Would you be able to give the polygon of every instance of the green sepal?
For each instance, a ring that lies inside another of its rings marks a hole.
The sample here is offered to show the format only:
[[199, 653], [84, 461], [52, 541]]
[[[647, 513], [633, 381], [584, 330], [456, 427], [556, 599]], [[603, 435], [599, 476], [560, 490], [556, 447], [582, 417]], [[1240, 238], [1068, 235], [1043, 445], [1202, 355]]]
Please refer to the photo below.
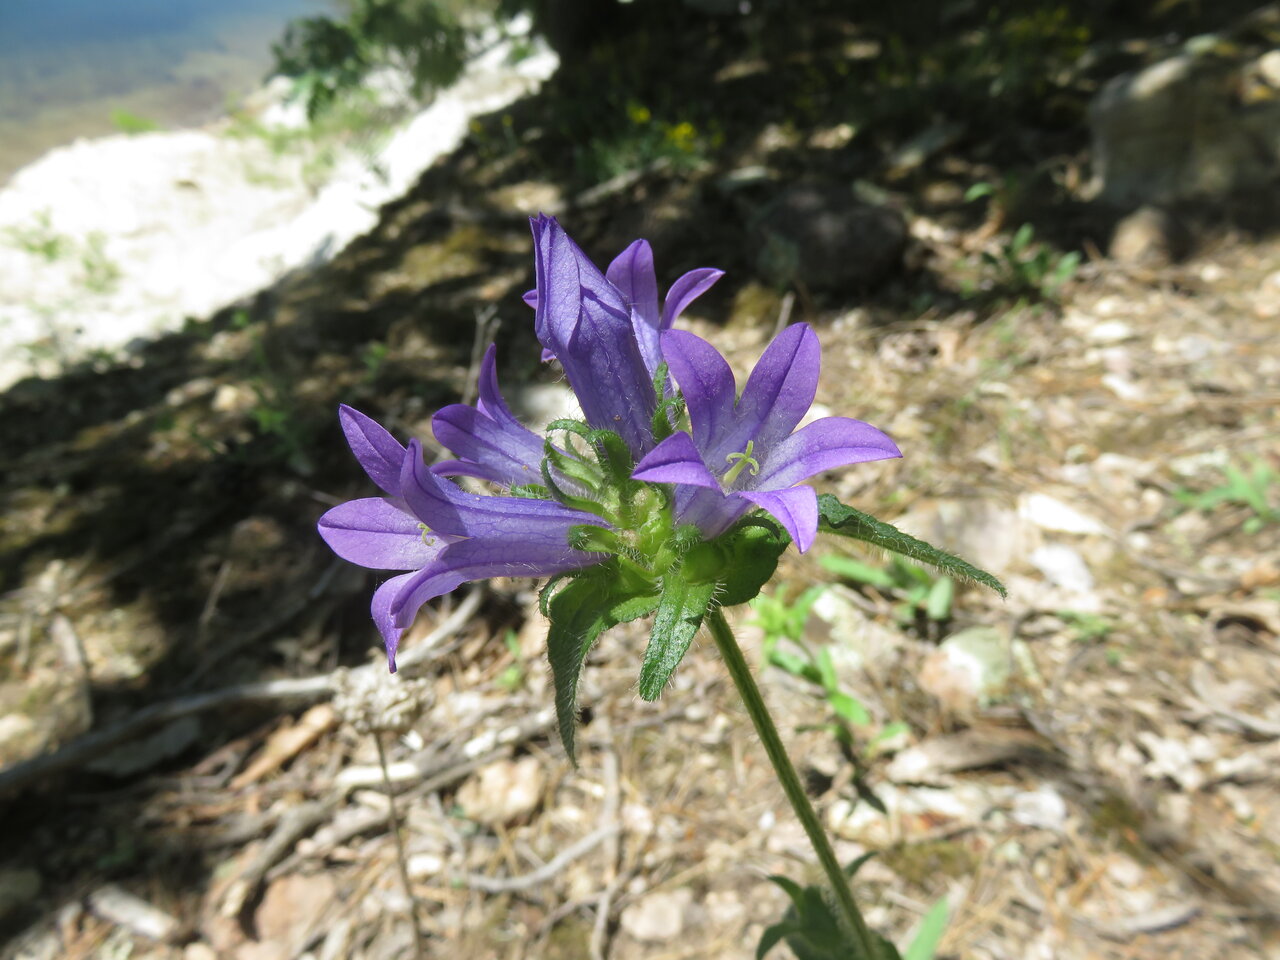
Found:
[[791, 541], [789, 535], [770, 519], [762, 517], [749, 517], [714, 542], [725, 552], [725, 567], [716, 601], [726, 607], [746, 603], [754, 599], [776, 571], [779, 559]]
[[622, 550], [616, 532], [591, 524], [580, 524], [569, 527], [568, 536], [568, 544], [575, 550], [613, 554], [619, 554]]
[[550, 422], [545, 429], [546, 435], [555, 432], [565, 432], [574, 434], [587, 439], [593, 428], [584, 421], [577, 420], [570, 418], [561, 418]]
[[[596, 501], [574, 495], [564, 490], [556, 481], [551, 469], [553, 458], [567, 459], [557, 451], [553, 454], [554, 449], [548, 440], [545, 446], [549, 454], [542, 460], [541, 469], [544, 483], [552, 494], [555, 500], [567, 507], [603, 516], [605, 511], [602, 505]], [[559, 462], [556, 462], [556, 469], [563, 471]]]
[[657, 402], [651, 422], [652, 431], [655, 442], [660, 442], [674, 432], [685, 410], [685, 402], [682, 395], [678, 393], [669, 396], [670, 385], [669, 368], [665, 361], [660, 363], [655, 373], [653, 381]]
[[617, 485], [638, 485], [638, 481], [631, 481], [631, 474], [636, 467], [630, 451], [620, 436], [612, 431], [600, 429], [591, 431], [588, 438], [592, 445], [600, 465]]
[[549, 471], [548, 464], [565, 477], [581, 483], [586, 487], [593, 490], [601, 486], [604, 478], [599, 469], [572, 453], [562, 450], [554, 445], [549, 438], [544, 440], [544, 455], [542, 470], [544, 482], [554, 493], [558, 491], [558, 485], [548, 478]]
[[508, 490], [509, 495], [516, 498], [549, 500], [553, 499], [550, 490], [542, 484], [530, 483], [512, 485]]
[[656, 700], [661, 694], [675, 669], [683, 658], [700, 626], [717, 588], [717, 582], [692, 583], [685, 578], [679, 570], [672, 570], [664, 576], [651, 634], [644, 656], [639, 679], [639, 693], [646, 702]]
[[958, 557], [901, 531], [891, 525], [843, 504], [829, 493], [818, 496], [819, 531], [860, 540], [889, 551], [932, 566], [950, 576], [984, 585], [995, 591], [1003, 598], [1007, 598], [1007, 590], [996, 577]]

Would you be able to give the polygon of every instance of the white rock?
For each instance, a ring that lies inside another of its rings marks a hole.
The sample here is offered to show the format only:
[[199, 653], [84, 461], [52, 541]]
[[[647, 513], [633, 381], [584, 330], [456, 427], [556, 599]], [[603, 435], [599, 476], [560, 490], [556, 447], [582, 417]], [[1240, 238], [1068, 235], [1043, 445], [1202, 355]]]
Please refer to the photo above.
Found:
[[965, 712], [983, 705], [1003, 691], [1011, 672], [1009, 640], [1003, 632], [995, 628], [978, 626], [963, 630], [949, 637], [935, 650], [926, 656], [919, 678], [920, 686], [950, 710]]
[[1043, 493], [1035, 493], [1022, 496], [1019, 501], [1019, 516], [1042, 529], [1067, 533], [1100, 535], [1105, 533], [1106, 529], [1101, 523], [1062, 501]]
[[1065, 825], [1067, 814], [1067, 806], [1061, 795], [1050, 786], [1045, 785], [1035, 790], [1021, 793], [1014, 797], [1013, 805], [1010, 815], [1014, 821], [1027, 826], [1056, 831], [1061, 831]]
[[527, 756], [515, 761], [504, 760], [484, 767], [465, 782], [458, 792], [456, 800], [468, 818], [489, 825], [506, 824], [526, 817], [534, 811], [541, 802], [547, 781], [546, 771], [536, 757]]
[[1052, 584], [1074, 593], [1088, 594], [1093, 592], [1095, 584], [1094, 579], [1081, 555], [1074, 548], [1061, 544], [1046, 544], [1033, 551], [1028, 559]]
[[625, 908], [621, 913], [620, 922], [623, 930], [636, 940], [649, 943], [669, 942], [681, 934], [685, 925], [685, 913], [693, 899], [692, 891], [683, 887], [670, 892], [660, 891], [646, 896]]

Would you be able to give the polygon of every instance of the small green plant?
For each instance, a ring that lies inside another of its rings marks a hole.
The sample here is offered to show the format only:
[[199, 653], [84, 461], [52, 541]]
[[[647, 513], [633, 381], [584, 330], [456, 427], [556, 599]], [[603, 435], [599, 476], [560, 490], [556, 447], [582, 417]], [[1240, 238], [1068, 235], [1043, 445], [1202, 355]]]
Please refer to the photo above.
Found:
[[[786, 585], [771, 594], [760, 594], [752, 603], [757, 618], [752, 622], [764, 630], [762, 649], [765, 662], [818, 686], [836, 718], [836, 724], [832, 731], [841, 741], [851, 741], [851, 733], [846, 725], [865, 726], [871, 722], [871, 717], [862, 703], [841, 688], [830, 650], [826, 647], [812, 648], [804, 640], [805, 630], [813, 605], [826, 588], [820, 586], [808, 588], [792, 604], [785, 601]], [[783, 641], [789, 643], [794, 650], [783, 646]]]
[[134, 135], [159, 130], [160, 126], [157, 122], [124, 109], [112, 109], [109, 116], [112, 125], [123, 134]]
[[522, 651], [515, 631], [509, 629], [504, 636], [504, 644], [512, 658], [512, 663], [505, 667], [498, 675], [495, 681], [498, 687], [508, 692], [512, 692], [521, 688], [525, 684], [526, 674]]
[[1187, 490], [1177, 490], [1173, 496], [1185, 507], [1207, 513], [1211, 512], [1224, 505], [1243, 507], [1253, 514], [1243, 521], [1242, 529], [1249, 534], [1257, 533], [1268, 523], [1280, 522], [1280, 472], [1261, 460], [1255, 460], [1248, 472], [1233, 464], [1225, 464], [1222, 469], [1225, 482], [1206, 491], [1198, 493]]
[[107, 256], [105, 249], [106, 239], [102, 233], [96, 231], [88, 234], [80, 251], [80, 262], [83, 285], [88, 291], [99, 294], [109, 293], [115, 289], [121, 277], [121, 270], [118, 264]]
[[1076, 643], [1089, 644], [1105, 641], [1115, 629], [1115, 624], [1110, 620], [1097, 614], [1062, 609], [1057, 615], [1071, 630], [1072, 638]]
[[984, 251], [981, 255], [982, 272], [976, 283], [971, 283], [965, 292], [974, 296], [980, 291], [1002, 291], [1016, 297], [1027, 297], [1039, 300], [1055, 300], [1064, 285], [1075, 275], [1080, 263], [1080, 254], [1075, 251], [1059, 254], [1043, 243], [1035, 243], [1033, 225], [1025, 223], [1001, 244], [998, 252]]
[[[756, 960], [762, 960], [778, 944], [784, 941], [798, 960], [824, 960], [852, 955], [848, 952], [848, 935], [824, 890], [813, 885], [802, 887], [785, 876], [773, 875], [767, 878], [783, 890], [791, 902], [782, 920], [766, 928], [757, 947]], [[877, 942], [879, 960], [933, 960], [949, 920], [949, 908], [946, 899], [942, 897], [927, 911], [912, 941], [901, 955], [889, 941], [873, 934]], [[862, 855], [844, 870], [851, 880], [862, 866], [874, 856], [874, 852]]]
[[[255, 372], [247, 383], [257, 399], [250, 412], [259, 435], [275, 439], [273, 455], [285, 461], [289, 467], [300, 475], [307, 476], [314, 470], [309, 452], [312, 437], [297, 409], [287, 377], [270, 358], [263, 333], [251, 332], [250, 354]], [[231, 317], [232, 329], [248, 331], [252, 324], [252, 319], [246, 310], [237, 310]]]
[[53, 229], [50, 211], [46, 209], [35, 215], [33, 224], [25, 227], [15, 226], [6, 229], [5, 236], [8, 245], [51, 263], [56, 262], [66, 256], [72, 251], [74, 244], [71, 238]]
[[369, 74], [382, 67], [394, 66], [407, 71], [416, 97], [452, 82], [461, 73], [465, 60], [467, 32], [450, 6], [437, 0], [347, 0], [344, 17], [321, 16], [302, 18], [290, 23], [281, 41], [273, 45], [276, 73], [294, 80], [294, 95], [305, 104], [308, 117], [313, 120], [361, 86]]
[[385, 342], [369, 342], [361, 352], [361, 360], [365, 368], [365, 381], [371, 383], [376, 381], [389, 355], [390, 350]]
[[923, 568], [895, 554], [891, 556], [886, 567], [875, 567], [843, 554], [831, 554], [821, 558], [820, 564], [830, 572], [859, 584], [873, 588], [882, 594], [897, 601], [894, 607], [894, 617], [903, 625], [919, 624], [922, 619], [929, 625], [941, 625], [950, 619], [954, 598], [954, 581], [948, 576], [936, 576]]

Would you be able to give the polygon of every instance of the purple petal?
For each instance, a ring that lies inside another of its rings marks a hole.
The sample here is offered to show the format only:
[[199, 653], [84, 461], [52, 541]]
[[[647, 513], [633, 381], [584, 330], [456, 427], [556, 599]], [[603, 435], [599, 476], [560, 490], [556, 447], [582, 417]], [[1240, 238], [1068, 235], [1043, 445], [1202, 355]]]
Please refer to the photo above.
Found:
[[705, 539], [713, 539], [726, 531], [744, 514], [752, 507], [750, 503], [736, 496], [727, 496], [719, 491], [698, 486], [680, 485], [675, 488], [675, 511], [677, 524], [691, 524], [699, 528]]
[[336, 554], [346, 560], [368, 568], [414, 570], [433, 560], [443, 547], [444, 541], [437, 537], [424, 536], [418, 520], [405, 510], [380, 497], [349, 501], [331, 509], [320, 518], [317, 525], [320, 535]]
[[828, 417], [811, 423], [782, 440], [770, 449], [759, 476], [751, 479], [750, 486], [759, 489], [774, 489], [788, 487], [824, 471], [851, 464], [898, 457], [902, 455], [896, 444], [883, 432], [867, 423], [852, 418]]
[[417, 574], [409, 573], [390, 578], [378, 587], [372, 598], [371, 611], [374, 622], [383, 638], [390, 672], [396, 673], [396, 655], [403, 630], [396, 625], [390, 611], [394, 600]]
[[582, 253], [553, 218], [543, 216], [531, 221], [535, 242], [535, 262], [539, 296], [535, 328], [539, 341], [559, 359], [589, 424], [618, 432], [636, 457], [642, 457], [652, 446], [651, 421], [655, 403], [652, 379], [637, 341], [629, 307], [617, 290]]
[[735, 414], [736, 383], [731, 367], [713, 345], [691, 333], [679, 330], [671, 330], [661, 333], [662, 354], [685, 398], [694, 442], [711, 463], [723, 462], [724, 453], [742, 450], [750, 433], [740, 428]]
[[563, 543], [569, 527], [579, 524], [607, 525], [598, 516], [567, 508], [553, 501], [511, 497], [483, 496], [469, 493], [432, 472], [422, 461], [420, 443], [411, 439], [401, 479], [403, 494], [411, 511], [433, 531], [451, 537], [479, 537], [516, 543], [524, 539], [536, 540], [558, 536]]
[[682, 431], [673, 434], [661, 442], [640, 461], [632, 475], [633, 479], [649, 482], [686, 484], [704, 487], [719, 491], [721, 486], [705, 465], [693, 440], [687, 433]]
[[460, 404], [447, 406], [435, 414], [432, 423], [436, 438], [460, 459], [435, 465], [433, 472], [444, 475], [468, 475], [510, 486], [523, 483], [540, 482], [540, 470], [544, 452], [542, 439], [522, 425], [511, 413], [499, 391], [496, 376], [495, 349], [491, 346], [484, 357], [479, 382], [479, 401], [476, 408]]
[[340, 423], [351, 449], [357, 460], [368, 475], [379, 487], [392, 496], [400, 494], [399, 480], [406, 449], [381, 425], [353, 408], [344, 404], [339, 407]]
[[431, 423], [437, 439], [457, 456], [462, 464], [472, 464], [473, 470], [446, 469], [443, 463], [434, 468], [436, 473], [448, 475], [470, 475], [508, 486], [524, 483], [541, 482], [541, 462], [544, 446], [530, 431], [499, 425], [474, 408], [459, 404], [446, 407], [436, 413]]
[[606, 272], [606, 278], [619, 292], [631, 308], [631, 318], [636, 338], [651, 379], [661, 361], [658, 338], [661, 316], [659, 312], [657, 284], [651, 247], [647, 241], [641, 239], [633, 242], [611, 263]]
[[817, 496], [813, 488], [806, 485], [777, 490], [759, 491], [738, 491], [735, 496], [746, 499], [763, 508], [778, 520], [789, 533], [801, 553], [806, 552], [812, 544], [816, 536], [818, 521]]
[[535, 288], [522, 295], [522, 301], [527, 305], [536, 310], [539, 299], [538, 290]]
[[714, 268], [698, 268], [684, 274], [674, 282], [666, 294], [661, 322], [661, 330], [669, 329], [691, 302], [711, 288], [723, 276], [724, 271]]
[[820, 367], [820, 346], [816, 336], [807, 324], [799, 323], [787, 328], [771, 342], [751, 373], [738, 404], [737, 412], [742, 421], [752, 425], [750, 437], [754, 438], [762, 454], [790, 433], [809, 410], [815, 396]]
[[391, 614], [396, 625], [407, 627], [422, 604], [451, 591], [464, 582], [492, 577], [541, 577], [593, 565], [605, 559], [605, 555], [575, 550], [569, 546], [563, 530], [558, 538], [547, 536], [464, 540], [450, 545], [435, 562], [411, 576], [391, 605]]

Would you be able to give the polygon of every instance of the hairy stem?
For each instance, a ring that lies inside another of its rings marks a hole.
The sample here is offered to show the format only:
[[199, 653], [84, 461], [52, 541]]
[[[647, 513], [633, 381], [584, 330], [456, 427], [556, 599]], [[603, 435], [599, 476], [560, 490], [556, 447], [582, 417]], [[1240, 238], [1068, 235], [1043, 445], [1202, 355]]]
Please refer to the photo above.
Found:
[[717, 608], [708, 613], [706, 620], [721, 656], [750, 716], [785, 794], [807, 835], [832, 888], [841, 912], [851, 932], [860, 944], [861, 955], [870, 958], [877, 957], [875, 940], [856, 904], [847, 878], [815, 811], [806, 794], [797, 771], [787, 755], [779, 734], [744, 656], [721, 610]]
[[389, 820], [396, 847], [397, 859], [400, 877], [408, 904], [410, 919], [413, 931], [415, 960], [425, 960], [425, 953], [418, 917], [417, 902], [412, 889], [407, 866], [407, 858], [400, 830], [400, 823], [394, 797], [394, 789], [390, 779], [381, 732], [374, 730], [373, 735], [376, 746], [388, 803]]

